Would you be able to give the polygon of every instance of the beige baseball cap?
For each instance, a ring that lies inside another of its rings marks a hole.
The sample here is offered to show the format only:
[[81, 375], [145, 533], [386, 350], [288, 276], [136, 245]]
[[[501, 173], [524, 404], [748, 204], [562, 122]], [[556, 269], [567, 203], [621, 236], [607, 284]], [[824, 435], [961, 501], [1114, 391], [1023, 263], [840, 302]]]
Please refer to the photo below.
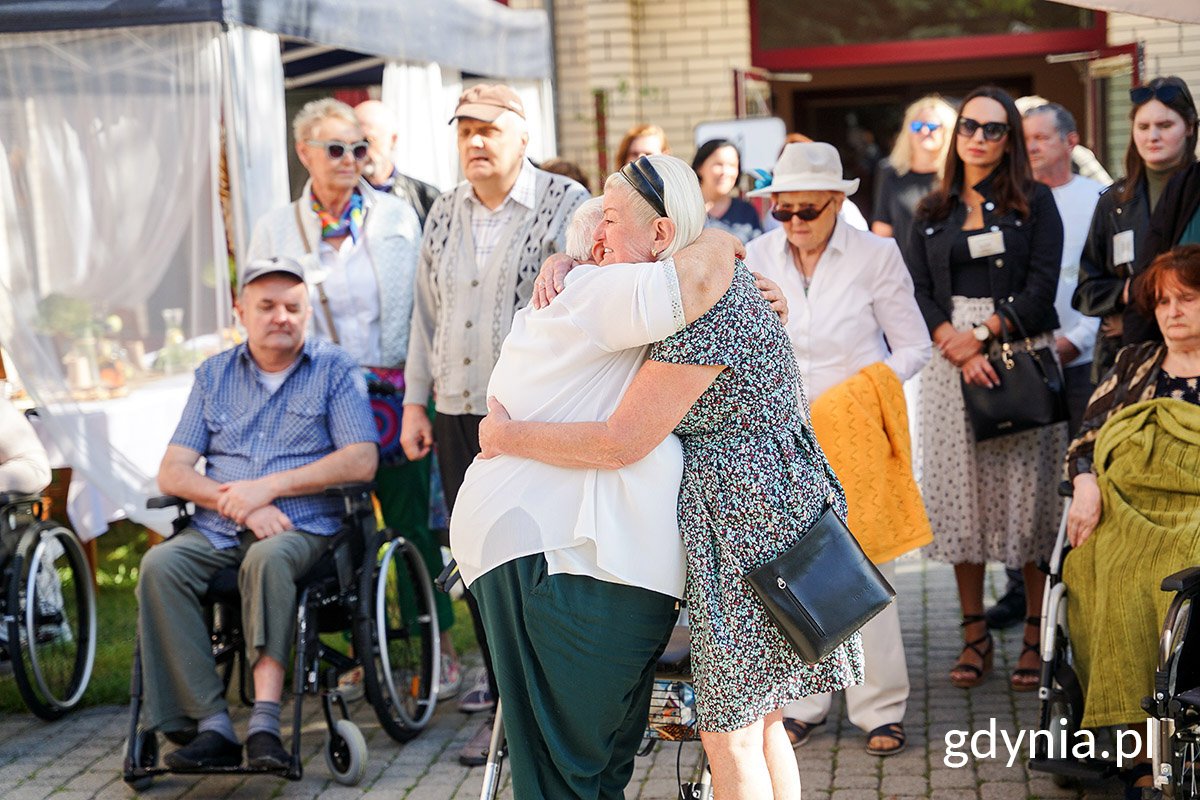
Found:
[[488, 122], [492, 122], [506, 111], [512, 111], [524, 119], [525, 113], [522, 101], [514, 90], [504, 84], [479, 84], [468, 89], [461, 94], [454, 114], [450, 120], [451, 123], [462, 117]]

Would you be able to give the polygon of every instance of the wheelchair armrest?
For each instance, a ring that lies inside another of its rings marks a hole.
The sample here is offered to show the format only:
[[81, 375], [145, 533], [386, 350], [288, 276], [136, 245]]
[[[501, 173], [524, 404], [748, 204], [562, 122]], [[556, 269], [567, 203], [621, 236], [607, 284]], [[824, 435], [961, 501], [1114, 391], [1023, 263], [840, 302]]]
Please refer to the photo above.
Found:
[[170, 495], [162, 495], [149, 498], [146, 502], [147, 509], [158, 509], [174, 507], [184, 509], [189, 501], [181, 497]]
[[1073, 497], [1073, 484], [1069, 481], [1063, 480], [1058, 487], [1058, 494], [1062, 497]]
[[1191, 567], [1175, 573], [1163, 579], [1161, 586], [1161, 591], [1183, 593], [1191, 593], [1200, 588], [1200, 567]]
[[0, 506], [7, 506], [19, 503], [25, 503], [42, 502], [42, 494], [31, 494], [12, 491], [0, 493]]
[[324, 489], [323, 494], [328, 497], [338, 497], [345, 498], [368, 494], [374, 490], [375, 486], [374, 482], [354, 482], [329, 486]]

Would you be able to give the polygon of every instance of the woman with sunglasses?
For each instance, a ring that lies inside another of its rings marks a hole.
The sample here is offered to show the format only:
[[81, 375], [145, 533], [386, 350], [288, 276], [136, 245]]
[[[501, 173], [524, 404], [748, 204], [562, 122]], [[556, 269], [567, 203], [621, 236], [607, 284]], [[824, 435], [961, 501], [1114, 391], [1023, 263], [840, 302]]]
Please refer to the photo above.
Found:
[[[1074, 307], [1085, 315], [1102, 318], [1100, 333], [1096, 340], [1092, 379], [1098, 383], [1113, 366], [1118, 350], [1124, 345], [1159, 338], [1153, 321], [1141, 315], [1131, 302], [1131, 281], [1138, 264], [1145, 264], [1180, 240], [1169, 241], [1171, 234], [1157, 236], [1153, 244], [1149, 240], [1152, 213], [1157, 213], [1160, 198], [1168, 199], [1167, 182], [1194, 162], [1197, 137], [1197, 109], [1185, 82], [1176, 76], [1158, 77], [1130, 91], [1132, 131], [1125, 158], [1126, 173], [1098, 201], [1080, 263], [1080, 281], [1071, 301]], [[1182, 207], [1172, 196], [1162, 213]]]
[[[522, 420], [510, 419], [500, 397], [489, 398], [489, 414], [479, 428], [483, 457], [516, 457], [579, 470], [612, 470], [635, 465], [674, 431], [682, 444], [683, 466], [677, 509], [687, 564], [687, 594], [692, 640], [691, 656], [702, 740], [712, 766], [714, 794], [724, 800], [799, 799], [800, 785], [796, 759], [782, 725], [782, 706], [807, 695], [840, 689], [862, 681], [861, 647], [857, 633], [817, 665], [807, 666], [780, 635], [742, 578], [745, 572], [776, 557], [798, 541], [829, 502], [844, 516], [845, 497], [805, 419], [802, 381], [785, 331], [744, 264], [725, 258], [690, 266], [676, 262], [681, 314], [689, 323], [649, 349], [649, 357], [630, 380], [615, 374], [621, 393], [619, 403], [594, 415], [595, 422], [542, 422], [563, 416], [528, 408]], [[595, 235], [606, 265], [657, 261], [675, 250], [675, 237], [701, 226], [705, 212], [698, 184], [686, 163], [669, 156], [651, 156], [628, 165], [605, 182], [603, 217]], [[623, 312], [606, 314], [603, 322], [615, 331], [636, 330], [637, 313], [666, 298], [659, 292], [606, 297], [605, 303]], [[476, 578], [486, 622], [503, 600], [503, 574]], [[555, 574], [537, 583], [540, 598], [559, 597]], [[634, 552], [614, 566], [646, 568]], [[524, 619], [544, 602], [531, 595]], [[466, 537], [492, 536], [467, 524]], [[589, 524], [598, 513], [585, 504], [583, 522]], [[460, 521], [456, 507], [451, 540], [458, 535]], [[580, 796], [561, 792], [546, 797]]]
[[[421, 231], [415, 208], [395, 196], [376, 191], [362, 178], [369, 147], [353, 109], [332, 97], [307, 102], [292, 120], [296, 154], [309, 175], [297, 201], [264, 214], [256, 225], [247, 258], [290, 257], [304, 264], [313, 308], [312, 323], [317, 335], [341, 345], [363, 367], [367, 381], [381, 387], [399, 402], [403, 397], [403, 367], [406, 359]], [[444, 567], [440, 546], [429, 528], [430, 460], [408, 462], [399, 454], [381, 457], [375, 481], [385, 523], [409, 537], [419, 549], [431, 575], [438, 575]], [[455, 621], [449, 596], [436, 592], [442, 650], [441, 698], [453, 696], [462, 680], [449, 631]], [[360, 671], [346, 676], [344, 694], [361, 692]]]
[[[746, 264], [780, 285], [789, 304], [787, 331], [813, 412], [813, 427], [840, 476], [866, 472], [889, 476], [888, 504], [898, 513], [871, 513], [876, 488], [848, 479], [845, 486], [851, 511], [851, 530], [887, 579], [894, 579], [894, 558], [929, 542], [930, 535], [909, 461], [908, 423], [902, 384], [931, 360], [931, 340], [914, 298], [912, 282], [895, 241], [852, 227], [837, 213], [858, 186], [858, 180], [845, 180], [837, 150], [828, 143], [787, 144], [775, 167], [772, 184], [750, 196], [771, 196], [772, 214], [783, 225], [748, 244]], [[897, 607], [895, 603], [865, 625], [862, 632], [866, 672], [863, 685], [845, 689], [849, 720], [867, 734], [867, 753], [884, 757], [900, 752], [907, 743], [903, 723], [910, 688]], [[821, 693], [791, 704], [785, 710], [783, 723], [793, 747], [799, 747], [824, 723], [832, 704], [832, 693]], [[889, 419], [889, 427], [903, 441], [890, 441], [883, 427], [854, 416], [854, 410], [869, 404], [879, 397], [876, 419]], [[851, 439], [859, 453], [845, 459]], [[836, 438], [824, 424], [836, 418]], [[867, 440], [883, 443], [881, 447], [861, 448]], [[893, 461], [888, 454], [901, 451], [905, 457]], [[861, 457], [867, 449], [876, 456]]]
[[692, 162], [692, 167], [698, 177], [707, 213], [705, 226], [727, 231], [745, 244], [763, 233], [763, 229], [757, 212], [751, 204], [732, 195], [740, 175], [740, 152], [732, 141], [725, 139], [713, 139], [702, 144], [697, 150]]
[[910, 104], [905, 111], [903, 122], [889, 157], [880, 164], [876, 180], [871, 231], [879, 236], [896, 237], [904, 244], [918, 202], [932, 190], [953, 138], [952, 129], [955, 119], [955, 110], [938, 95], [927, 95]]
[[1058, 321], [1054, 306], [1063, 242], [1063, 227], [1050, 189], [1033, 180], [1026, 153], [1021, 118], [1012, 98], [1001, 89], [983, 86], [966, 95], [956, 121], [954, 146], [949, 152], [939, 188], [919, 203], [906, 254], [918, 304], [938, 352], [921, 374], [916, 405], [919, 425], [914, 449], [920, 462], [921, 490], [935, 536], [927, 554], [954, 565], [961, 606], [964, 649], [950, 673], [951, 684], [965, 689], [979, 685], [992, 667], [994, 645], [983, 615], [983, 581], [986, 561], [995, 560], [1024, 571], [1027, 614], [1024, 645], [1009, 684], [1018, 691], [1038, 686], [1038, 637], [1044, 576], [1036, 565], [1052, 548], [1058, 521], [1058, 465], [1067, 442], [1064, 423], [976, 443], [966, 415], [961, 383], [992, 388], [1000, 383], [986, 353], [996, 349], [1002, 323], [995, 306], [1005, 302], [1037, 346], [1052, 345]]

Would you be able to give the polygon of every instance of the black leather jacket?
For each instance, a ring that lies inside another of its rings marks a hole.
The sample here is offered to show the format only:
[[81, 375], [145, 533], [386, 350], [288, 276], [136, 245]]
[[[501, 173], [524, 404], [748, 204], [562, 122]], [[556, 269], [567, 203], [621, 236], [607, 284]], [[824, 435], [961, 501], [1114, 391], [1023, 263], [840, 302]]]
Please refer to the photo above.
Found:
[[[1145, 251], [1150, 223], [1150, 212], [1145, 181], [1141, 181], [1130, 200], [1119, 201], [1126, 182], [1123, 177], [1102, 194], [1097, 204], [1081, 258], [1079, 282], [1072, 298], [1073, 307], [1085, 315], [1097, 317], [1120, 313], [1129, 316], [1137, 313], [1127, 308], [1122, 299], [1126, 280], [1135, 272], [1139, 254]], [[1092, 371], [1093, 381], [1098, 382], [1111, 368], [1123, 343], [1121, 337], [1107, 337], [1101, 334], [1096, 339]], [[1133, 231], [1135, 261], [1114, 263], [1113, 237], [1125, 231]]]
[[[997, 213], [988, 177], [974, 187], [983, 197], [984, 230], [1003, 232], [1005, 252], [992, 258], [989, 280], [993, 300], [1010, 304], [1029, 336], [1056, 329], [1059, 323], [1054, 305], [1063, 249], [1063, 227], [1052, 193], [1048, 187], [1032, 181], [1025, 186], [1030, 208], [1029, 219], [1019, 217], [1015, 212]], [[967, 216], [966, 207], [957, 196], [950, 214], [945, 220], [931, 221], [918, 217], [914, 222], [905, 256], [914, 284], [916, 300], [930, 332], [950, 320], [952, 303], [950, 254], [953, 243]]]

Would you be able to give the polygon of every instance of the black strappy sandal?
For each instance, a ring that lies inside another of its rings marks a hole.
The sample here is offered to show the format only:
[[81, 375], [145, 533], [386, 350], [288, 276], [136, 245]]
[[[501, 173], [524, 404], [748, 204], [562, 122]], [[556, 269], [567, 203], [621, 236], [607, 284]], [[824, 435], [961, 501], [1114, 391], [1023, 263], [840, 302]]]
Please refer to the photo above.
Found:
[[[904, 750], [906, 745], [906, 735], [902, 723], [892, 723], [877, 727], [867, 734], [867, 744], [866, 751], [869, 755], [884, 757], [896, 754]], [[870, 741], [876, 738], [883, 738], [893, 742], [894, 746], [885, 748], [871, 747]]]
[[[1017, 667], [1012, 673], [1010, 679], [1010, 686], [1014, 691], [1025, 692], [1036, 690], [1040, 683], [1040, 669], [1034, 668], [1025, 668]], [[1027, 652], [1032, 652], [1039, 655], [1040, 661], [1040, 616], [1029, 616], [1025, 621], [1027, 626], [1039, 626], [1039, 638], [1032, 642], [1023, 639], [1023, 647], [1018, 660]]]
[[[970, 650], [981, 658], [982, 667], [960, 661], [951, 669], [950, 680], [953, 685], [959, 688], [972, 688], [981, 684], [986, 675], [993, 669], [994, 641], [990, 632], [986, 631], [983, 636], [964, 644], [963, 652]], [[969, 625], [981, 622], [986, 622], [984, 615], [980, 614], [963, 615], [961, 626], [965, 629]], [[955, 671], [973, 673], [969, 678], [955, 677]], [[986, 644], [986, 647], [981, 649], [980, 645]]]

